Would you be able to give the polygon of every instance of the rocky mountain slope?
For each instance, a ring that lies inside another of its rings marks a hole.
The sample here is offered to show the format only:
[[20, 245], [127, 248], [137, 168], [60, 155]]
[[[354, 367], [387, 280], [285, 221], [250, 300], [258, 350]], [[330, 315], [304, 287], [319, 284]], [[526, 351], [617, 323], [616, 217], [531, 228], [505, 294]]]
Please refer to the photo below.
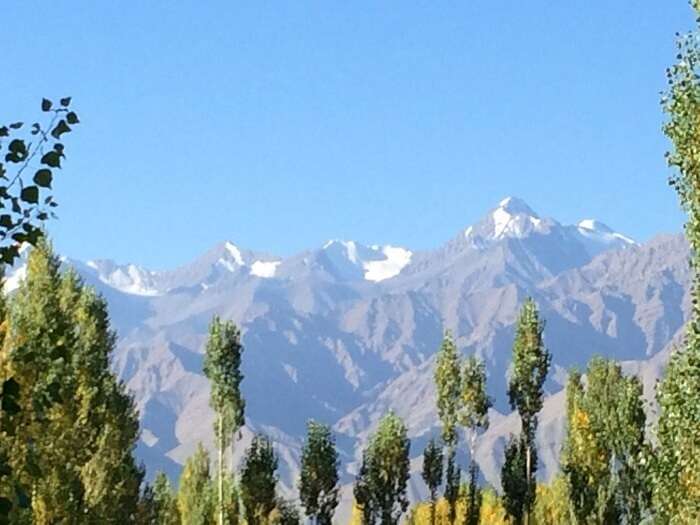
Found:
[[[629, 362], [628, 367], [643, 374], [649, 386], [662, 371], [671, 340], [679, 334], [689, 307], [687, 248], [682, 236], [661, 236], [642, 246], [593, 219], [565, 226], [553, 219], [540, 217], [521, 200], [509, 198], [436, 250], [417, 252], [394, 246], [364, 246], [356, 242], [333, 240], [320, 247], [285, 258], [243, 250], [230, 242], [222, 243], [189, 264], [171, 271], [155, 272], [133, 265], [119, 265], [110, 261], [67, 261], [106, 296], [119, 342], [113, 365], [135, 394], [142, 417], [143, 434], [138, 452], [152, 473], [159, 468], [174, 476], [199, 441], [212, 446], [212, 415], [208, 405], [208, 385], [201, 372], [203, 347], [212, 314], [232, 319], [244, 329], [244, 393], [247, 400], [247, 421], [237, 457], [254, 430], [272, 434], [281, 458], [281, 484], [290, 495], [298, 470], [299, 449], [307, 419], [312, 418], [334, 425], [342, 453], [345, 484], [351, 482], [361, 447], [380, 417], [391, 408], [409, 423], [416, 472], [424, 443], [438, 431], [432, 383], [433, 358], [445, 329], [451, 329], [463, 353], [475, 353], [486, 361], [490, 393], [495, 399], [491, 428], [480, 440], [477, 457], [486, 481], [497, 485], [503, 447], [509, 433], [517, 431], [517, 420], [510, 412], [505, 394], [515, 319], [524, 297], [534, 296], [546, 321], [546, 342], [553, 354], [553, 369], [547, 384], [548, 397], [538, 435], [543, 478], [555, 473], [562, 431], [562, 389], [569, 367], [582, 367], [596, 353]], [[411, 486], [414, 497], [424, 496], [418, 475]], [[21, 267], [8, 280], [10, 290], [22, 276]], [[346, 488], [345, 512], [350, 499]]]

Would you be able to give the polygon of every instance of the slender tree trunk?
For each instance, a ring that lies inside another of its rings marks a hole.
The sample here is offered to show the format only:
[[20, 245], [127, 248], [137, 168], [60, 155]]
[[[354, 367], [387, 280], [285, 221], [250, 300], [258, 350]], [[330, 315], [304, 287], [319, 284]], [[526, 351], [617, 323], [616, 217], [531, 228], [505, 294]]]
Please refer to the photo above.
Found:
[[526, 504], [524, 516], [524, 525], [529, 525], [530, 510], [531, 504], [531, 456], [530, 441], [527, 437], [526, 444], [526, 484], [527, 488], [526, 495]]
[[223, 419], [220, 414], [218, 418], [219, 425], [218, 429], [219, 437], [219, 474], [218, 485], [219, 521], [218, 519], [219, 525], [224, 525], [224, 516], [223, 493], [223, 484], [224, 462], [224, 449], [223, 445], [224, 441], [223, 424]]
[[433, 491], [431, 491], [431, 505], [430, 509], [431, 515], [431, 525], [435, 525], [435, 495]]
[[470, 442], [469, 446], [470, 458], [470, 469], [469, 476], [470, 474], [469, 495], [469, 506], [467, 512], [467, 517], [466, 524], [468, 525], [474, 522], [474, 517], [476, 497], [476, 480], [472, 480], [472, 477], [475, 477], [475, 469], [476, 469], [474, 457], [476, 436], [476, 432], [473, 428], [470, 432]]

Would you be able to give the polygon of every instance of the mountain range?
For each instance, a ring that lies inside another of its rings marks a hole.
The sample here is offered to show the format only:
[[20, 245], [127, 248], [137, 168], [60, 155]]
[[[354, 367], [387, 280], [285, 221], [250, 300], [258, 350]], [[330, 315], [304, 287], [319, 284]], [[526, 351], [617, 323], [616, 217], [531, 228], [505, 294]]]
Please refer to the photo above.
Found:
[[[525, 297], [534, 297], [546, 322], [545, 342], [553, 357], [538, 434], [541, 479], [549, 479], [557, 470], [563, 429], [565, 380], [570, 367], [584, 368], [591, 356], [601, 355], [625, 362], [626, 370], [642, 376], [652, 415], [654, 386], [675, 343], [679, 341], [690, 306], [688, 248], [682, 235], [664, 235], [641, 244], [591, 218], [569, 226], [539, 215], [521, 200], [510, 196], [479, 220], [434, 250], [416, 251], [397, 246], [366, 246], [355, 241], [331, 240], [319, 248], [284, 257], [246, 250], [227, 240], [190, 263], [163, 272], [106, 260], [63, 260], [106, 297], [118, 342], [112, 365], [133, 392], [141, 415], [142, 435], [137, 452], [152, 476], [159, 468], [174, 478], [199, 441], [212, 448], [212, 413], [208, 405], [209, 384], [202, 374], [203, 349], [210, 319], [216, 314], [235, 321], [244, 332], [243, 391], [247, 404], [246, 424], [234, 458], [238, 462], [253, 432], [265, 432], [273, 438], [280, 458], [280, 488], [289, 497], [293, 497], [306, 421], [311, 418], [333, 425], [342, 459], [343, 502], [339, 514], [347, 515], [351, 501], [351, 486], [363, 445], [381, 416], [391, 409], [406, 420], [412, 440], [411, 498], [426, 497], [419, 474], [423, 445], [439, 431], [432, 380], [435, 354], [446, 329], [450, 329], [463, 354], [477, 354], [486, 364], [493, 403], [490, 428], [479, 440], [476, 457], [485, 480], [498, 488], [504, 444], [520, 424], [507, 403], [506, 389], [516, 317]], [[10, 292], [25, 275], [21, 264], [8, 277], [5, 290]]]

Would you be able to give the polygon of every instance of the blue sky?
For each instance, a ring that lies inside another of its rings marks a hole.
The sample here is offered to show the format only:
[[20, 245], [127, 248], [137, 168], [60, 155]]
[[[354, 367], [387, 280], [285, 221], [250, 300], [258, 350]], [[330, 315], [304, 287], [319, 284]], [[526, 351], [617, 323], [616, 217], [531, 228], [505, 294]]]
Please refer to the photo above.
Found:
[[674, 58], [674, 32], [691, 29], [694, 17], [684, 0], [556, 2], [551, 0], [442, 2], [252, 2], [208, 1], [54, 2], [9, 0], [2, 3], [3, 83], [0, 122], [35, 118], [41, 97], [72, 95], [83, 123], [67, 144], [67, 167], [54, 184], [61, 218], [49, 226], [59, 251], [78, 258], [107, 257], [163, 268], [183, 263], [219, 241], [229, 239], [244, 247], [285, 255], [340, 237], [367, 243], [394, 243], [417, 249], [435, 247], [484, 214], [506, 195], [522, 196], [540, 214], [568, 223], [592, 216], [639, 240], [681, 228], [682, 216], [667, 180], [658, 93], [664, 88], [664, 69]]

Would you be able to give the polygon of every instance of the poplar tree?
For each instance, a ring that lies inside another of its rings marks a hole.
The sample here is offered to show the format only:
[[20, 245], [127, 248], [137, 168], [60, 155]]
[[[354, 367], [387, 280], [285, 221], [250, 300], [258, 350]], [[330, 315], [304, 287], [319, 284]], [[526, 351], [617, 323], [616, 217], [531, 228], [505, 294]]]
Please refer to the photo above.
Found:
[[516, 441], [518, 453], [525, 453], [525, 478], [526, 496], [522, 501], [524, 506], [522, 514], [526, 525], [529, 520], [529, 514], [535, 495], [535, 474], [537, 467], [536, 456], [533, 451], [538, 419], [537, 415], [543, 405], [543, 385], [547, 375], [551, 361], [551, 355], [544, 346], [543, 339], [544, 323], [540, 319], [536, 304], [532, 299], [527, 299], [522, 308], [517, 324], [513, 353], [512, 372], [509, 383], [508, 394], [511, 407], [518, 411], [521, 421], [521, 439]]
[[204, 372], [211, 384], [210, 405], [215, 412], [216, 418], [214, 427], [218, 451], [218, 496], [217, 500], [219, 525], [224, 525], [225, 515], [224, 486], [226, 477], [224, 461], [225, 450], [230, 444], [232, 456], [234, 435], [244, 423], [244, 414], [245, 404], [240, 391], [240, 385], [243, 378], [240, 368], [243, 348], [241, 344], [239, 330], [231, 321], [223, 321], [216, 315], [211, 322], [205, 351]]
[[330, 525], [339, 500], [338, 471], [339, 461], [334, 439], [330, 427], [310, 420], [307, 425], [307, 439], [302, 449], [301, 462], [301, 472], [299, 490], [301, 502], [305, 509], [307, 515], [313, 518], [315, 522], [321, 525]]
[[3, 424], [0, 434], [0, 448], [13, 452], [7, 456], [12, 470], [12, 482], [29, 489], [32, 505], [16, 506], [11, 512], [12, 520], [31, 519], [33, 523], [80, 522], [88, 516], [103, 523], [123, 523], [133, 520], [139, 503], [139, 489], [143, 473], [136, 465], [133, 454], [138, 437], [138, 419], [132, 399], [109, 369], [109, 359], [115, 343], [114, 333], [110, 329], [105, 301], [83, 284], [73, 272], [59, 273], [60, 264], [47, 241], [42, 241], [30, 254], [27, 264], [27, 277], [11, 300], [6, 336], [0, 355], [0, 373], [18, 383], [17, 411], [12, 417], [11, 426]]
[[275, 453], [270, 439], [266, 436], [259, 434], [253, 438], [250, 446], [246, 452], [241, 473], [241, 493], [247, 525], [262, 525], [267, 523], [271, 513], [277, 506], [276, 492], [278, 459]]
[[215, 520], [215, 508], [211, 485], [210, 466], [210, 459], [209, 454], [200, 442], [195, 452], [186, 462], [180, 477], [179, 488], [177, 496], [177, 505], [182, 523], [189, 525], [211, 525]]
[[180, 525], [181, 521], [179, 511], [177, 504], [177, 499], [173, 491], [168, 478], [163, 472], [158, 472], [154, 480], [153, 487], [153, 498], [156, 520], [156, 525]]
[[[679, 37], [677, 61], [667, 72], [669, 86], [661, 102], [668, 119], [663, 130], [672, 143], [672, 149], [667, 155], [668, 162], [674, 172], [669, 182], [678, 194], [682, 208], [687, 214], [685, 233], [691, 248], [691, 266], [693, 271], [692, 292], [692, 307], [684, 348], [675, 352], [670, 359], [665, 376], [658, 388], [657, 395], [660, 411], [657, 434], [658, 441], [653, 488], [654, 505], [661, 520], [668, 522], [675, 519], [680, 523], [700, 523], [700, 210], [700, 88], [700, 46], [698, 39], [700, 33], [697, 29], [687, 35]], [[700, 21], [700, 2], [692, 0], [691, 5]]]
[[[4, 265], [10, 266], [19, 258], [21, 245], [37, 246], [43, 236], [42, 225], [49, 218], [55, 216], [52, 210], [58, 205], [50, 191], [54, 178], [65, 157], [65, 137], [79, 121], [78, 115], [71, 109], [71, 97], [63, 97], [56, 106], [51, 100], [42, 99], [41, 110], [47, 117], [45, 122], [34, 122], [30, 127], [19, 121], [0, 123], [0, 209], [0, 276], [4, 273]], [[8, 521], [12, 511], [19, 512], [29, 507], [28, 488], [19, 481], [23, 474], [14, 471], [9, 458], [9, 451], [3, 449], [0, 442], [0, 521]], [[22, 409], [20, 401], [21, 386], [19, 381], [12, 377], [7, 369], [3, 371], [0, 359], [0, 432], [13, 433], [17, 415]], [[30, 354], [23, 356], [28, 364], [34, 357]], [[6, 321], [4, 310], [2, 320]]]
[[594, 357], [589, 364], [585, 389], [578, 374], [573, 373], [567, 386], [567, 430], [566, 439], [562, 452], [562, 468], [568, 484], [572, 511], [579, 523], [602, 522], [639, 523], [648, 516], [650, 501], [647, 470], [645, 465], [648, 454], [645, 439], [646, 419], [643, 408], [641, 383], [637, 377], [625, 377], [620, 366], [612, 361]]
[[461, 380], [460, 357], [451, 333], [447, 330], [437, 355], [434, 377], [437, 397], [437, 411], [442, 424], [442, 438], [447, 448], [447, 470], [445, 484], [444, 495], [449, 504], [450, 522], [454, 522], [456, 500], [458, 495], [460, 475], [455, 456], [458, 439], [458, 432], [459, 414], [461, 407]]
[[[534, 502], [534, 493], [529, 487], [527, 473], [527, 457], [525, 440], [523, 434], [511, 435], [505, 449], [505, 457], [501, 472], [501, 483], [503, 491], [503, 504], [514, 525], [521, 525], [526, 515], [527, 509], [531, 508]], [[531, 455], [531, 460], [536, 459]], [[531, 454], [537, 452], [533, 450]]]
[[461, 378], [461, 400], [458, 416], [460, 425], [466, 427], [469, 437], [469, 452], [470, 456], [468, 502], [465, 520], [466, 525], [478, 525], [480, 513], [480, 504], [481, 496], [478, 487], [478, 467], [474, 458], [475, 454], [476, 439], [480, 430], [485, 430], [489, 427], [488, 410], [493, 404], [486, 391], [486, 373], [484, 364], [474, 356], [469, 356], [464, 363]]
[[355, 483], [354, 492], [355, 499], [363, 514], [365, 525], [372, 525], [378, 521], [384, 525], [398, 524], [409, 503], [406, 492], [408, 480], [410, 476], [410, 441], [407, 436], [407, 430], [401, 419], [393, 413], [388, 413], [380, 422], [376, 432], [370, 439], [368, 446], [363, 453], [363, 461]]
[[442, 482], [443, 470], [443, 451], [434, 438], [428, 442], [424, 450], [423, 461], [422, 477], [429, 491], [430, 499], [430, 505], [431, 525], [435, 525], [435, 506], [438, 489]]

